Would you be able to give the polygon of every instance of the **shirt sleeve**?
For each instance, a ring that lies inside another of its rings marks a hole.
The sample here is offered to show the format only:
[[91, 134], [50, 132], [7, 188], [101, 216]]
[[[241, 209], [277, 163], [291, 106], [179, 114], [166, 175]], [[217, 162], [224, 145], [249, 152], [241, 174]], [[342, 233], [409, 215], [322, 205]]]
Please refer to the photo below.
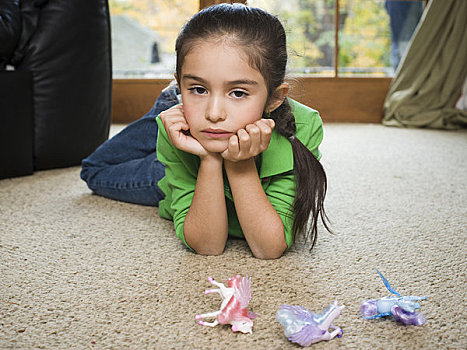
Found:
[[265, 192], [268, 199], [282, 220], [286, 242], [288, 249], [293, 243], [294, 239], [292, 229], [294, 218], [292, 207], [294, 201], [295, 189], [295, 184], [293, 171], [288, 172], [271, 177], [271, 178]]
[[158, 158], [165, 166], [165, 175], [158, 185], [166, 197], [159, 204], [159, 216], [173, 220], [176, 233], [176, 235], [188, 248], [192, 249], [186, 242], [184, 235], [184, 221], [193, 199], [197, 177], [197, 170], [199, 167], [199, 158], [195, 156], [177, 149], [171, 144], [159, 116], [157, 120], [159, 127], [157, 145], [157, 154]]
[[323, 139], [323, 127], [321, 117], [317, 111], [306, 106], [297, 103], [294, 109], [294, 113], [296, 120], [297, 136], [300, 140], [313, 154], [319, 161], [322, 156], [319, 147]]

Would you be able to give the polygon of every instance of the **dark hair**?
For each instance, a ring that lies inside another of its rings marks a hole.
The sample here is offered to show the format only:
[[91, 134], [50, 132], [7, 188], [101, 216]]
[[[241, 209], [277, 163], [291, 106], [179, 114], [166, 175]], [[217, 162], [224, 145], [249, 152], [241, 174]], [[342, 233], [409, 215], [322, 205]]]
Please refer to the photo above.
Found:
[[[274, 98], [274, 92], [278, 86], [284, 82], [286, 70], [287, 58], [286, 36], [284, 28], [278, 18], [260, 9], [250, 7], [238, 4], [220, 4], [205, 8], [191, 18], [182, 29], [176, 41], [176, 52], [177, 56], [176, 71], [180, 78], [185, 56], [197, 44], [210, 38], [218, 38], [229, 41], [243, 48], [249, 59], [249, 64], [261, 73], [267, 85], [269, 100]], [[276, 125], [275, 129], [290, 140], [293, 149], [295, 182], [296, 180], [295, 198], [293, 206], [294, 220], [292, 230], [294, 239], [299, 232], [305, 232], [305, 238], [311, 237], [311, 248], [315, 244], [317, 236], [317, 223], [319, 215], [325, 227], [330, 231], [326, 222], [327, 218], [324, 208], [324, 200], [327, 188], [327, 181], [325, 172], [321, 164], [307, 148], [295, 136], [296, 129], [294, 116], [286, 98], [281, 105], [268, 116], [275, 121]], [[309, 229], [307, 228], [309, 215], [311, 214], [311, 221]]]

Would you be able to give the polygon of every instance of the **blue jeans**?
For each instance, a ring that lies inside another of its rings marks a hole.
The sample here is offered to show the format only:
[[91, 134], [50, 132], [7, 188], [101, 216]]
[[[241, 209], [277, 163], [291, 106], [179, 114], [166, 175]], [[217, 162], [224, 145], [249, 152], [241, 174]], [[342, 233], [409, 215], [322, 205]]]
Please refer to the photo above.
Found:
[[178, 87], [170, 86], [163, 91], [150, 111], [140, 119], [132, 123], [112, 138], [108, 140], [99, 147], [87, 158], [82, 161], [81, 177], [92, 191], [97, 194], [108, 198], [136, 204], [155, 206], [164, 198], [164, 194], [156, 184], [166, 175], [164, 165], [158, 161], [156, 152], [157, 136], [158, 129], [156, 119], [159, 113], [179, 103], [178, 97], [179, 93]]

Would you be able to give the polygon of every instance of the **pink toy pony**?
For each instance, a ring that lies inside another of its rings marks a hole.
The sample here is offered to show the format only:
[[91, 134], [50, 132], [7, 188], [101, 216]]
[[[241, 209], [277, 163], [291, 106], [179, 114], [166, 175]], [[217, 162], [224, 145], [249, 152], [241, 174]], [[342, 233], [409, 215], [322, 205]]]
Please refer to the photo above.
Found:
[[[222, 303], [219, 311], [198, 315], [194, 316], [200, 325], [213, 327], [219, 324], [228, 324], [232, 325], [232, 331], [235, 332], [239, 331], [243, 333], [248, 333], [252, 334], [253, 321], [251, 320], [256, 317], [253, 313], [249, 313], [247, 309], [251, 296], [251, 278], [239, 276], [238, 274], [227, 279], [227, 287], [209, 277], [208, 280], [211, 284], [216, 286], [220, 289], [209, 289], [204, 292], [204, 294], [219, 293], [222, 299]], [[215, 317], [216, 319], [211, 323], [200, 320], [207, 317]]]

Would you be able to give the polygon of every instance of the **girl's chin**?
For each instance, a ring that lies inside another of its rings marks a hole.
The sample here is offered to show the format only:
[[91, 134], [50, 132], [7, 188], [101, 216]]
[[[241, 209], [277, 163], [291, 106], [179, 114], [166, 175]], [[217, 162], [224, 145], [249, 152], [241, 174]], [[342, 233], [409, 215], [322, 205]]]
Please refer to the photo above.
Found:
[[210, 141], [205, 143], [201, 145], [209, 152], [214, 153], [221, 153], [225, 151], [228, 147], [228, 141], [220, 142], [222, 141]]

